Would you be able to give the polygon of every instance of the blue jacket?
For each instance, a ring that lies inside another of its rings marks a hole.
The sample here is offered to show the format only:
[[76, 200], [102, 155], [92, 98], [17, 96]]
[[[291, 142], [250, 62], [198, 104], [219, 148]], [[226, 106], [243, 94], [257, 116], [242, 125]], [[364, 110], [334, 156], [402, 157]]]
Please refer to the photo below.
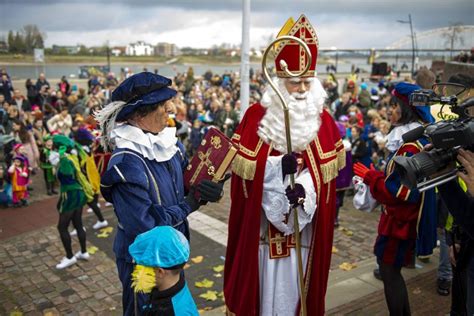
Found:
[[200, 315], [183, 276], [181, 277], [177, 284], [166, 290], [160, 291], [156, 288], [153, 289], [148, 298], [148, 303], [142, 306], [142, 313], [144, 316], [153, 315], [165, 315], [188, 316], [195, 316]]
[[116, 149], [113, 153], [108, 165], [107, 170], [101, 178], [101, 192], [105, 199], [114, 204], [114, 210], [118, 219], [118, 229], [114, 244], [114, 251], [117, 259], [124, 259], [131, 264], [132, 258], [128, 252], [128, 248], [137, 236], [157, 226], [164, 225], [171, 226], [182, 232], [189, 241], [189, 229], [186, 217], [190, 214], [191, 209], [184, 199], [183, 171], [188, 163], [183, 145], [178, 143], [179, 150], [169, 161], [159, 162], [146, 159], [140, 153], [127, 149]]

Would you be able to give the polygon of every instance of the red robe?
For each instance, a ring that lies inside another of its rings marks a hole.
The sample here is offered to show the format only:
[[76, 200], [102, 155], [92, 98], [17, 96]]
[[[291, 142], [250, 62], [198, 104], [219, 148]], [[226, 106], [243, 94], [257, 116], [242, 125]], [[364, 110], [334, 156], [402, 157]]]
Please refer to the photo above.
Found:
[[[259, 315], [260, 310], [259, 285], [259, 263], [258, 256], [260, 233], [260, 217], [262, 206], [263, 181], [266, 163], [271, 147], [257, 136], [258, 125], [267, 110], [259, 104], [254, 104], [247, 111], [233, 138], [240, 148], [232, 167], [233, 173], [231, 184], [231, 209], [229, 221], [229, 231], [224, 274], [224, 294], [229, 315], [240, 315], [244, 316]], [[325, 310], [324, 305], [331, 257], [335, 212], [335, 179], [339, 170], [345, 166], [345, 151], [337, 128], [332, 118], [326, 110], [321, 115], [321, 125], [317, 137], [311, 142], [303, 153], [304, 160], [310, 171], [317, 194], [317, 209], [312, 221], [313, 233], [305, 276], [307, 315], [323, 315]]]

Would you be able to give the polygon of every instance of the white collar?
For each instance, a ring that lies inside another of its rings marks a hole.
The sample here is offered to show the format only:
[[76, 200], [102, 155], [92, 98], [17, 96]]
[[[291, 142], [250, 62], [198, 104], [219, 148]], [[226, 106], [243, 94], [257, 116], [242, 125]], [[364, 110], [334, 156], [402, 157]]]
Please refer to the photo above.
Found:
[[168, 127], [158, 134], [154, 135], [150, 133], [145, 133], [137, 127], [127, 124], [122, 124], [114, 129], [111, 134], [111, 138], [115, 143], [117, 148], [127, 148], [139, 152], [146, 158], [150, 160], [155, 160], [159, 162], [167, 161], [173, 157], [179, 149], [176, 144], [178, 140], [176, 136], [176, 128], [172, 127]]
[[403, 125], [394, 127], [392, 130], [387, 136], [387, 141], [386, 148], [391, 152], [396, 152], [403, 144], [404, 143], [402, 137], [405, 133], [420, 126], [421, 126], [421, 124], [417, 122], [413, 122]]

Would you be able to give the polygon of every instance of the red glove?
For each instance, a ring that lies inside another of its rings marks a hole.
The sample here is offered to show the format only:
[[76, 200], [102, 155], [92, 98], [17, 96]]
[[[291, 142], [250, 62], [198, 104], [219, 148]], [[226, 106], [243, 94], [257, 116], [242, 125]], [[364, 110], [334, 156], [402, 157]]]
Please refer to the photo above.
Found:
[[370, 171], [376, 171], [376, 170], [373, 164], [370, 165], [370, 169], [368, 168], [363, 164], [359, 162], [353, 165], [353, 168], [354, 174], [362, 178], [363, 179], [365, 179], [366, 174]]

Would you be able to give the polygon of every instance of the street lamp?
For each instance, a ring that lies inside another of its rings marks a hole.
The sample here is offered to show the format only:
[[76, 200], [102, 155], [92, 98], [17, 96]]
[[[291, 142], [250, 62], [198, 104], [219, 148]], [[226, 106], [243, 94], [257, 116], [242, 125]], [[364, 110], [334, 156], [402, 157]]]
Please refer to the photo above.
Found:
[[413, 77], [414, 75], [414, 71], [415, 71], [414, 67], [415, 61], [415, 43], [413, 29], [411, 15], [410, 13], [408, 21], [401, 20], [397, 20], [397, 22], [404, 24], [409, 24], [410, 26], [411, 35], [412, 43], [412, 64], [411, 71]]

